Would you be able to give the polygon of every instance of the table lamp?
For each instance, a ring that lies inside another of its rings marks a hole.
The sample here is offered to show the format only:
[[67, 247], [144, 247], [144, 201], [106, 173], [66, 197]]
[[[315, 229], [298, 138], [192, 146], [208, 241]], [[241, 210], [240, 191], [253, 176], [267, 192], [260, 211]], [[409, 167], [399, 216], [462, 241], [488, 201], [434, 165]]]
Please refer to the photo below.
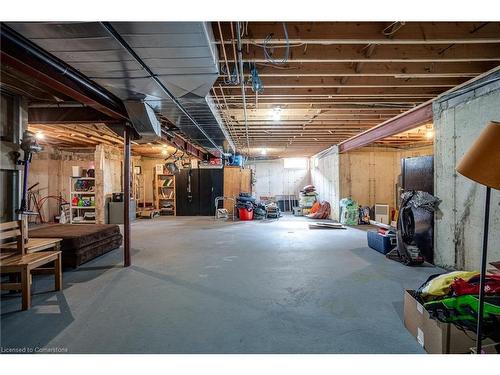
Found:
[[483, 242], [481, 260], [479, 297], [477, 331], [477, 340], [476, 353], [481, 355], [482, 349], [482, 335], [483, 321], [485, 276], [487, 263], [487, 253], [489, 222], [489, 216], [491, 188], [500, 190], [500, 122], [491, 122], [481, 133], [477, 139], [463, 157], [458, 165], [456, 169], [460, 174], [482, 185], [486, 186], [486, 196], [484, 225]]

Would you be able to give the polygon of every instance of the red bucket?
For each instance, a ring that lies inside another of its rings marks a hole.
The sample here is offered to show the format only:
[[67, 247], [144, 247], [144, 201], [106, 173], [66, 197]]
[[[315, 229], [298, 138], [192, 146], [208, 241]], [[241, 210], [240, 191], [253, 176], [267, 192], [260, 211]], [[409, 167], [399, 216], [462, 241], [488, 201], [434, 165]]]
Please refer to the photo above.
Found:
[[251, 209], [243, 208], [239, 208], [239, 219], [243, 221], [249, 221], [253, 220], [253, 210]]

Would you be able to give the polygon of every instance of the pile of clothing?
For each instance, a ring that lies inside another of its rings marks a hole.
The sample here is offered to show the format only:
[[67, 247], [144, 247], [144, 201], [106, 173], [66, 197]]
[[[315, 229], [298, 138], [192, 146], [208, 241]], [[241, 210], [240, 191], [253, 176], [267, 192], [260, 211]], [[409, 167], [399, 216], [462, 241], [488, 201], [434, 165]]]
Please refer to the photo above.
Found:
[[257, 202], [255, 197], [248, 193], [240, 193], [239, 197], [236, 198], [236, 213], [239, 218], [239, 209], [243, 208], [249, 211], [253, 211], [253, 220], [261, 220], [267, 218], [278, 218], [281, 216], [281, 212], [278, 206], [275, 202]]
[[254, 205], [254, 220], [260, 220], [265, 219], [266, 215], [266, 206], [264, 203], [260, 202], [259, 202]]
[[299, 206], [302, 210], [303, 214], [306, 215], [310, 214], [311, 209], [316, 202], [317, 200], [317, 195], [316, 191], [315, 186], [311, 185], [307, 185], [303, 187], [304, 188], [300, 191], [299, 198]]
[[311, 209], [309, 214], [305, 215], [306, 216], [313, 219], [327, 219], [330, 217], [331, 209], [329, 202], [325, 201], [323, 202], [315, 202]]
[[[431, 318], [446, 323], [451, 323], [462, 329], [475, 331], [477, 325], [479, 285], [480, 273], [475, 271], [455, 271], [442, 274], [433, 275], [415, 291], [415, 297], [429, 313]], [[500, 274], [487, 274], [485, 285], [485, 300], [483, 316], [484, 321], [483, 325], [484, 336], [490, 338], [496, 342], [500, 342]]]

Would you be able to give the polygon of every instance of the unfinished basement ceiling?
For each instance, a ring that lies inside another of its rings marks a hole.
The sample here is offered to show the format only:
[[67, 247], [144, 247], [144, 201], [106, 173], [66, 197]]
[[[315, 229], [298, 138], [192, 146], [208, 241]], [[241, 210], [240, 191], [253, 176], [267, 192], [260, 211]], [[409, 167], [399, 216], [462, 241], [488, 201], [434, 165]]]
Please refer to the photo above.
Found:
[[[36, 134], [40, 134], [38, 142], [44, 146], [52, 146], [58, 149], [63, 150], [85, 149], [86, 148], [95, 149], [95, 146], [102, 144], [119, 148], [123, 148], [123, 137], [117, 135], [104, 124], [59, 124], [55, 125], [39, 124], [29, 124], [28, 130]], [[177, 148], [160, 140], [142, 144], [132, 143], [131, 149], [133, 154], [147, 157], [158, 158], [163, 158], [174, 153]]]
[[[406, 22], [286, 22], [287, 41], [282, 22], [242, 22], [241, 27], [242, 54], [244, 65], [248, 134], [250, 155], [258, 156], [264, 148], [267, 156], [301, 156], [313, 154], [349, 138], [435, 97], [445, 91], [497, 66], [500, 60], [500, 23], [490, 22]], [[212, 94], [216, 99], [228, 128], [240, 150], [247, 151], [245, 122], [241, 86], [236, 84], [234, 72], [237, 59], [237, 22], [212, 22], [213, 32], [217, 40], [222, 74], [212, 88]], [[401, 146], [429, 142], [424, 131], [404, 136], [398, 135], [380, 143]], [[250, 67], [256, 68], [264, 89], [259, 93], [252, 89]], [[287, 44], [289, 48], [288, 58], [283, 61]], [[274, 120], [275, 111], [279, 111], [279, 120]], [[269, 56], [264, 55], [264, 45]]]
[[[111, 23], [91, 22], [31, 22], [27, 23], [6, 23], [23, 36], [79, 71], [121, 99], [143, 101], [153, 108], [157, 114], [165, 118], [177, 127], [193, 141], [209, 150], [232, 149], [232, 141], [226, 132], [211, 98], [208, 94], [213, 83], [218, 78], [218, 58], [210, 25], [204, 22], [115, 22]], [[168, 89], [168, 94], [155, 80]], [[108, 28], [107, 23], [113, 29], [114, 35]], [[147, 68], [141, 65], [141, 60]]]

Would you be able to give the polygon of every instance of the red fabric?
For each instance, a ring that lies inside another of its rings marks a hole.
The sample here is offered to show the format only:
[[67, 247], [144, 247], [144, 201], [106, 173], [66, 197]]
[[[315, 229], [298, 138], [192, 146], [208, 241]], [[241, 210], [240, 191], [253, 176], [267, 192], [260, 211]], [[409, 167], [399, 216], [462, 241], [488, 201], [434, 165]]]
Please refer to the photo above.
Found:
[[330, 215], [331, 208], [329, 202], [325, 201], [320, 204], [320, 207], [318, 211], [314, 213], [312, 213], [306, 216], [313, 219], [328, 219]]
[[[451, 289], [454, 295], [458, 296], [463, 295], [475, 294], [479, 294], [479, 276], [475, 276], [468, 281], [458, 278], [451, 284]], [[500, 275], [487, 275], [485, 279], [485, 293], [492, 295], [500, 295]]]

